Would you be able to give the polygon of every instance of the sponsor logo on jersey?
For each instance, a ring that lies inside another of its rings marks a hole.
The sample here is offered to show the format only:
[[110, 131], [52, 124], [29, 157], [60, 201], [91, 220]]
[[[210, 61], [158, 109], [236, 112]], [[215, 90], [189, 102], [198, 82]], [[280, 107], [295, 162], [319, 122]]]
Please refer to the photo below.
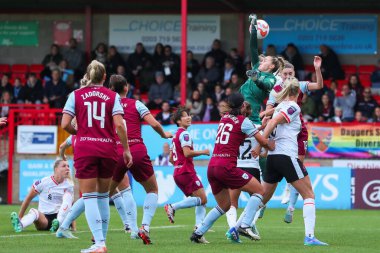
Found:
[[199, 180], [196, 181], [197, 186], [200, 186], [201, 184]]
[[290, 115], [294, 114], [297, 110], [294, 106], [290, 106], [287, 111], [289, 115]]
[[36, 186], [38, 186], [41, 182], [41, 180], [37, 180], [34, 184]]
[[247, 180], [249, 177], [247, 173], [244, 173], [242, 176], [243, 179]]
[[278, 93], [282, 91], [283, 87], [280, 85], [275, 85], [273, 89], [276, 93]]
[[189, 134], [184, 134], [184, 139], [185, 141], [189, 141], [190, 139], [190, 138]]
[[333, 128], [325, 127], [312, 127], [311, 130], [312, 137], [312, 141], [317, 150], [321, 152], [325, 152], [328, 148], [330, 143], [331, 143], [332, 138]]

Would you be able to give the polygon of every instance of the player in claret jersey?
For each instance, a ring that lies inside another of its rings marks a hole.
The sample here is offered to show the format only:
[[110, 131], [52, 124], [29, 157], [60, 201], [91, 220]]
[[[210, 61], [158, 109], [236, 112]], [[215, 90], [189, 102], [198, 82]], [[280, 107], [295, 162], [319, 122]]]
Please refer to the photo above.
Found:
[[[33, 183], [32, 188], [26, 197], [21, 206], [19, 213], [13, 212], [11, 214], [11, 221], [15, 232], [20, 232], [28, 226], [34, 223], [37, 230], [48, 230], [55, 231], [58, 227], [58, 223], [53, 225], [53, 221], [57, 220], [60, 224], [66, 216], [73, 202], [73, 184], [70, 178], [70, 172], [68, 162], [61, 160], [56, 160], [54, 164], [54, 175], [46, 177]], [[33, 198], [38, 195], [39, 198], [38, 210], [34, 208], [30, 209], [27, 215], [24, 216], [25, 212]]]
[[[267, 125], [264, 131], [264, 137], [269, 137], [274, 140], [276, 146], [274, 150], [268, 152], [267, 167], [263, 174], [264, 188], [265, 192], [264, 197], [264, 203], [268, 202], [272, 196], [278, 184], [284, 177], [301, 195], [304, 200], [303, 213], [305, 228], [305, 234], [304, 245], [311, 246], [323, 246], [327, 244], [318, 240], [314, 237], [314, 231], [316, 215], [316, 210], [314, 198], [314, 194], [308, 174], [305, 167], [298, 157], [298, 148], [297, 137], [301, 130], [301, 121], [300, 117], [301, 109], [297, 104], [297, 100], [300, 90], [300, 84], [296, 78], [291, 77], [284, 81], [282, 90], [276, 94], [276, 100], [279, 104], [276, 108], [272, 118]], [[254, 148], [254, 155], [257, 156], [260, 152], [260, 145]]]
[[[294, 66], [290, 63], [286, 61], [284, 68], [280, 73], [281, 81], [276, 84], [273, 89], [270, 93], [268, 101], [267, 100], [266, 110], [260, 114], [260, 117], [266, 117], [267, 119], [274, 113], [274, 109], [277, 105], [275, 95], [283, 90], [284, 82], [288, 77], [295, 77], [295, 71]], [[323, 79], [322, 75], [321, 70], [322, 59], [318, 56], [314, 56], [314, 65], [316, 77], [316, 82], [299, 81], [300, 93], [297, 100], [297, 104], [301, 107], [303, 95], [313, 91], [319, 90], [323, 88]], [[296, 204], [299, 194], [294, 187], [291, 186], [291, 184], [287, 184], [287, 188], [286, 192], [290, 193], [285, 195], [290, 196], [284, 200], [283, 203], [289, 202], [287, 210], [284, 219], [285, 223], [291, 223], [293, 220], [293, 216]], [[297, 139], [298, 145], [298, 157], [302, 163], [304, 161], [307, 149], [308, 133], [306, 125], [302, 117], [302, 113], [300, 114], [301, 126], [301, 131], [298, 135]]]
[[[84, 78], [86, 83], [81, 89], [76, 90], [70, 94], [63, 110], [63, 115], [61, 124], [62, 128], [71, 134], [77, 136], [74, 151], [74, 164], [85, 207], [85, 215], [89, 226], [95, 240], [95, 244], [87, 249], [81, 250], [82, 253], [101, 252], [108, 252], [105, 244], [110, 215], [109, 206], [109, 187], [114, 168], [117, 162], [117, 149], [115, 137], [115, 127], [123, 147], [123, 156], [126, 164], [130, 167], [132, 164], [132, 158], [129, 149], [125, 126], [122, 115], [124, 114], [120, 101], [119, 95], [103, 86], [106, 76], [105, 67], [99, 62], [94, 60], [88, 67]], [[78, 131], [72, 126], [71, 121], [76, 116]]]
[[[121, 102], [124, 113], [124, 119], [127, 127], [128, 141], [134, 161], [133, 165], [129, 169], [135, 180], [141, 184], [147, 193], [144, 203], [142, 225], [139, 231], [136, 224], [137, 210], [135, 204], [131, 206], [127, 196], [125, 204], [126, 208], [132, 208], [127, 212], [131, 212], [133, 217], [131, 217], [132, 224], [130, 224], [132, 231], [138, 233], [138, 236], [142, 239], [144, 244], [151, 244], [150, 233], [150, 227], [151, 221], [156, 211], [158, 198], [158, 187], [151, 161], [147, 153], [147, 150], [141, 135], [141, 120], [145, 121], [163, 138], [171, 138], [173, 134], [164, 131], [161, 125], [151, 114], [147, 107], [139, 101], [134, 99], [126, 98], [128, 91], [128, 84], [125, 78], [120, 75], [112, 75], [110, 78], [110, 87], [121, 96]], [[130, 192], [130, 186], [125, 184], [120, 185], [128, 169], [125, 164], [122, 155], [123, 149], [122, 145], [118, 145], [119, 158], [112, 180], [110, 192], [113, 194], [117, 186], [123, 195], [128, 191]], [[114, 195], [114, 200], [117, 199]]]
[[[170, 222], [174, 224], [174, 217], [175, 211], [185, 208], [195, 207], [196, 218], [195, 229], [199, 226], [203, 220], [206, 214], [206, 209], [205, 205], [207, 201], [206, 195], [202, 184], [195, 171], [193, 161], [193, 157], [204, 155], [210, 155], [210, 151], [208, 149], [196, 151], [193, 150], [193, 142], [189, 132], [187, 130], [191, 123], [191, 117], [188, 113], [188, 109], [180, 107], [174, 114], [172, 118], [179, 128], [178, 129], [173, 139], [170, 157], [170, 162], [175, 165], [174, 175], [174, 179], [177, 185], [188, 198], [172, 204], [168, 204], [164, 207]], [[203, 243], [208, 243], [204, 237], [199, 240]]]
[[218, 128], [213, 154], [208, 167], [208, 178], [214, 196], [218, 205], [209, 212], [202, 223], [191, 236], [190, 240], [196, 243], [201, 243], [200, 239], [209, 229], [217, 219], [229, 210], [231, 204], [229, 192], [229, 188], [234, 189], [240, 189], [249, 193], [251, 196], [245, 209], [245, 216], [241, 219], [241, 223], [237, 224], [237, 229], [234, 227], [229, 231], [233, 241], [240, 241], [238, 233], [253, 239], [255, 237], [250, 227], [255, 214], [262, 202], [263, 189], [260, 183], [251, 175], [237, 167], [237, 158], [240, 144], [244, 141], [245, 138], [254, 136], [260, 144], [269, 149], [273, 150], [273, 143], [268, 142], [268, 139], [264, 139], [249, 119], [241, 115], [241, 110], [244, 103], [244, 99], [242, 95], [238, 93], [233, 93], [228, 98], [228, 103], [230, 110], [221, 119]]

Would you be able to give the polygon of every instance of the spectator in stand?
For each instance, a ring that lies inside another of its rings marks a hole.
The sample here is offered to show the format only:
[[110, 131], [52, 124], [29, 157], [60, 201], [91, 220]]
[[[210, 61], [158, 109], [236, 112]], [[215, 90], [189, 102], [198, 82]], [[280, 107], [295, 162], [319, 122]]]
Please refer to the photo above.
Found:
[[233, 92], [238, 92], [241, 86], [244, 82], [238, 75], [239, 74], [235, 73], [231, 75], [231, 81], [228, 87], [232, 89]]
[[377, 123], [379, 123], [380, 121], [380, 108], [379, 106], [375, 108], [373, 117], [371, 121]]
[[106, 66], [107, 62], [107, 45], [104, 43], [99, 43], [96, 47], [91, 53], [91, 60], [96, 60], [100, 62]]
[[233, 93], [231, 88], [229, 87], [228, 86], [225, 90], [225, 94], [226, 98], [224, 99], [228, 99], [229, 96]]
[[169, 101], [172, 97], [172, 93], [173, 93], [171, 84], [165, 80], [163, 72], [159, 71], [158, 70], [155, 74], [155, 83], [152, 84], [149, 90], [149, 102], [148, 107], [151, 109], [156, 109], [160, 108], [163, 101]]
[[218, 103], [222, 100], [225, 100], [226, 98], [225, 92], [220, 85], [215, 85], [214, 92], [212, 96], [212, 99]]
[[162, 64], [163, 70], [165, 74], [166, 79], [174, 86], [175, 84], [179, 83], [180, 79], [180, 59], [177, 55], [172, 52], [172, 48], [169, 44], [164, 47], [164, 55]]
[[198, 61], [195, 59], [192, 51], [187, 51], [187, 75], [188, 81], [192, 86], [193, 89], [195, 84], [194, 80], [198, 73], [200, 69], [200, 65]]
[[142, 43], [140, 42], [136, 44], [136, 45], [134, 53], [132, 53], [129, 57], [127, 61], [127, 69], [131, 70], [132, 74], [133, 81], [132, 82], [140, 77], [140, 72], [146, 64], [145, 64], [147, 60], [149, 60], [152, 58], [150, 54], [147, 53]]
[[220, 79], [220, 74], [219, 70], [215, 65], [215, 61], [213, 57], [212, 56], [208, 56], [205, 61], [205, 67], [202, 67], [197, 76], [195, 80], [197, 83], [202, 82], [205, 84], [206, 90], [209, 94], [210, 93], [214, 90], [214, 86]]
[[12, 86], [9, 81], [9, 76], [6, 74], [4, 74], [1, 79], [0, 93], [0, 97], [2, 93], [6, 91], [11, 93], [12, 95]]
[[312, 122], [314, 119], [316, 110], [315, 106], [315, 102], [306, 94], [304, 94], [302, 98], [302, 102], [301, 109], [303, 117], [303, 119], [309, 122]]
[[161, 110], [155, 117], [158, 122], [162, 125], [167, 125], [172, 124], [171, 117], [171, 110], [169, 102], [165, 101], [162, 103]]
[[338, 107], [335, 107], [334, 112], [334, 116], [331, 121], [331, 122], [338, 123], [342, 123], [343, 121], [343, 112], [342, 108]]
[[59, 65], [58, 68], [61, 74], [61, 78], [63, 82], [65, 82], [67, 88], [70, 92], [79, 87], [80, 86], [74, 87], [74, 70], [69, 67], [67, 60], [62, 60]]
[[63, 108], [64, 105], [66, 101], [66, 86], [65, 82], [62, 81], [61, 76], [59, 69], [54, 69], [52, 72], [52, 80], [48, 82], [45, 84], [44, 93], [43, 103], [47, 103], [49, 104], [51, 108]]
[[292, 64], [294, 66], [296, 77], [299, 77], [300, 75], [300, 71], [303, 71], [304, 69], [304, 65], [302, 57], [297, 47], [293, 43], [289, 43], [285, 49], [281, 54], [284, 58], [286, 60]]
[[209, 95], [205, 89], [205, 87], [204, 83], [200, 82], [200, 84], [199, 82], [196, 89], [199, 91], [202, 102], [203, 100], [204, 102]]
[[322, 96], [321, 103], [318, 104], [317, 113], [318, 118], [317, 121], [320, 122], [328, 122], [333, 118], [334, 114], [334, 109], [328, 95], [326, 94], [325, 94]]
[[345, 84], [342, 88], [342, 96], [340, 97], [335, 97], [334, 103], [334, 107], [339, 107], [342, 109], [343, 113], [342, 118], [343, 122], [352, 122], [354, 119], [354, 109], [356, 102], [356, 93], [354, 90], [350, 90], [349, 86]]
[[218, 107], [219, 115], [221, 118], [225, 113], [229, 111], [229, 106], [226, 100], [222, 100], [218, 103]]
[[74, 77], [75, 81], [80, 80], [83, 75], [84, 69], [84, 64], [83, 66], [84, 60], [84, 54], [77, 46], [77, 41], [74, 37], [69, 40], [69, 48], [65, 51], [63, 55], [65, 60], [67, 60], [68, 64], [74, 71]]
[[164, 56], [164, 47], [162, 43], [157, 43], [155, 46], [153, 56], [153, 61], [154, 67], [157, 69], [161, 69], [162, 67], [161, 63], [162, 64]]
[[232, 74], [236, 73], [234, 64], [231, 58], [226, 58], [225, 63], [223, 79], [222, 86], [223, 84], [223, 88], [225, 88], [229, 86], [231, 82], [231, 78]]
[[152, 59], [147, 59], [145, 62], [145, 64], [140, 72], [140, 91], [143, 93], [145, 93], [149, 91], [150, 86], [155, 80], [155, 71]]
[[372, 118], [375, 109], [378, 105], [376, 101], [372, 96], [371, 92], [371, 88], [368, 87], [364, 89], [363, 94], [363, 98], [358, 102], [356, 106], [356, 110], [361, 112], [363, 117], [368, 120]]
[[109, 75], [117, 73], [117, 67], [121, 65], [124, 66], [125, 64], [125, 62], [123, 58], [115, 46], [110, 46], [108, 51], [107, 62], [106, 67], [107, 65], [107, 74]]
[[275, 45], [271, 44], [270, 44], [268, 45], [267, 46], [267, 47], [265, 51], [265, 56], [277, 56], [277, 51]]
[[323, 78], [326, 79], [336, 79], [334, 80], [340, 79], [344, 79], [345, 75], [337, 55], [331, 48], [326, 45], [321, 45], [320, 48], [321, 54], [319, 55], [322, 59], [322, 69], [321, 67]]
[[127, 79], [128, 83], [133, 84], [134, 84], [134, 79], [133, 81], [132, 75], [126, 68], [124, 65], [119, 65], [116, 70], [116, 74], [121, 75]]
[[12, 95], [13, 93], [12, 102], [12, 103], [19, 104], [25, 103], [24, 102], [24, 96], [25, 96], [22, 85], [20, 78], [15, 78], [13, 86]]
[[[12, 97], [10, 92], [8, 91], [3, 91], [1, 95], [1, 99], [0, 103], [3, 104], [11, 104], [12, 102]], [[0, 117], [7, 117], [9, 112], [9, 106], [2, 106], [1, 109]]]
[[[338, 91], [338, 85], [336, 81], [334, 80], [332, 80], [329, 88], [325, 94], [327, 94], [329, 96], [329, 100], [334, 102], [335, 96], [341, 96], [341, 91]], [[325, 84], [324, 87], [326, 87]]]
[[201, 118], [203, 122], [213, 122], [218, 121], [220, 120], [219, 111], [214, 101], [211, 97], [207, 97], [206, 99], [206, 103], [204, 107], [204, 109], [201, 114]]
[[52, 44], [50, 48], [50, 53], [46, 55], [43, 59], [42, 64], [43, 66], [44, 64], [45, 68], [41, 74], [43, 76], [50, 76], [51, 72], [52, 69], [57, 67], [63, 58], [60, 52], [59, 46], [56, 44]]
[[200, 93], [198, 90], [194, 90], [192, 93], [191, 98], [186, 100], [186, 106], [190, 111], [190, 115], [192, 115], [192, 120], [195, 121], [201, 121], [201, 112], [202, 112], [204, 107], [204, 103], [201, 98]]
[[161, 154], [156, 158], [154, 162], [154, 166], [167, 166], [172, 165], [169, 161], [170, 148], [169, 144], [165, 142], [163, 146], [163, 153]]
[[380, 58], [377, 62], [376, 68], [372, 74], [371, 75], [371, 80], [373, 87], [378, 88], [380, 89]]
[[23, 91], [25, 103], [28, 104], [41, 104], [43, 99], [44, 91], [41, 82], [39, 81], [34, 73], [30, 73], [28, 77], [28, 80], [26, 84], [23, 88], [24, 92]]
[[205, 54], [203, 62], [205, 64], [208, 57], [212, 57], [213, 58], [215, 62], [215, 66], [220, 69], [222, 69], [224, 65], [225, 59], [227, 58], [227, 54], [221, 48], [221, 42], [219, 39], [215, 39], [212, 44], [211, 51], [210, 51]]
[[233, 61], [236, 71], [237, 74], [239, 75], [243, 75], [245, 74], [243, 60], [241, 56], [239, 54], [237, 48], [232, 48], [229, 53], [229, 55], [228, 57]]
[[363, 91], [363, 87], [358, 76], [359, 75], [354, 74], [350, 76], [348, 84], [351, 90], [354, 90], [356, 92], [357, 100], [358, 101], [362, 99]]
[[367, 121], [367, 120], [364, 116], [363, 118], [362, 112], [358, 111], [356, 111], [355, 114], [355, 118], [353, 122], [356, 123], [366, 123]]
[[170, 102], [172, 106], [176, 106], [180, 104], [181, 104], [181, 91], [180, 93], [181, 88], [180, 84], [178, 84], [174, 87], [173, 96], [173, 100], [171, 101]]

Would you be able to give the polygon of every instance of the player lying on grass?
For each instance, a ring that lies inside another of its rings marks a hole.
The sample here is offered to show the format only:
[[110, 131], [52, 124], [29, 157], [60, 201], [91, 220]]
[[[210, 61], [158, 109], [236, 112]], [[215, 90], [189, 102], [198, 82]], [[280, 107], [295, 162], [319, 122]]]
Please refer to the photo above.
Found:
[[[193, 142], [189, 132], [187, 130], [191, 124], [191, 117], [189, 114], [187, 109], [180, 107], [173, 115], [172, 120], [177, 124], [178, 129], [172, 141], [172, 147], [170, 153], [170, 161], [175, 167], [173, 178], [176, 184], [181, 190], [187, 198], [181, 201], [174, 203], [165, 205], [164, 207], [170, 222], [174, 224], [174, 219], [175, 211], [186, 208], [195, 207], [196, 222], [195, 223], [195, 229], [201, 224], [206, 214], [206, 207], [207, 199], [204, 188], [196, 173], [193, 162], [193, 158], [202, 155], [210, 156], [210, 151], [207, 149], [197, 151], [193, 150]], [[203, 243], [209, 243], [203, 236], [200, 240]]]
[[[35, 182], [22, 204], [19, 213], [13, 212], [11, 214], [11, 222], [15, 232], [20, 232], [30, 225], [34, 223], [37, 230], [44, 230], [57, 231], [59, 223], [61, 223], [69, 211], [73, 201], [73, 183], [70, 178], [70, 171], [68, 162], [60, 159], [55, 161], [54, 166], [54, 174], [51, 176], [45, 177]], [[31, 208], [28, 213], [24, 215], [32, 199], [38, 195], [39, 196], [38, 209]]]

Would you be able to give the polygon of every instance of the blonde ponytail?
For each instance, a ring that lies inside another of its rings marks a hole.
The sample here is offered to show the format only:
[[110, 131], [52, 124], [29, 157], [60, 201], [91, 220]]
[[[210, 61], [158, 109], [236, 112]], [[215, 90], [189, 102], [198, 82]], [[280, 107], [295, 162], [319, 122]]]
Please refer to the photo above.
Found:
[[86, 87], [90, 85], [91, 84], [99, 84], [103, 82], [103, 78], [106, 73], [106, 71], [104, 65], [100, 62], [96, 60], [94, 60], [88, 65], [86, 73], [80, 82], [81, 87]]
[[290, 96], [298, 96], [300, 87], [298, 79], [294, 77], [290, 77], [285, 80], [283, 84], [283, 88], [279, 93], [275, 94], [276, 102], [276, 103], [280, 103]]

